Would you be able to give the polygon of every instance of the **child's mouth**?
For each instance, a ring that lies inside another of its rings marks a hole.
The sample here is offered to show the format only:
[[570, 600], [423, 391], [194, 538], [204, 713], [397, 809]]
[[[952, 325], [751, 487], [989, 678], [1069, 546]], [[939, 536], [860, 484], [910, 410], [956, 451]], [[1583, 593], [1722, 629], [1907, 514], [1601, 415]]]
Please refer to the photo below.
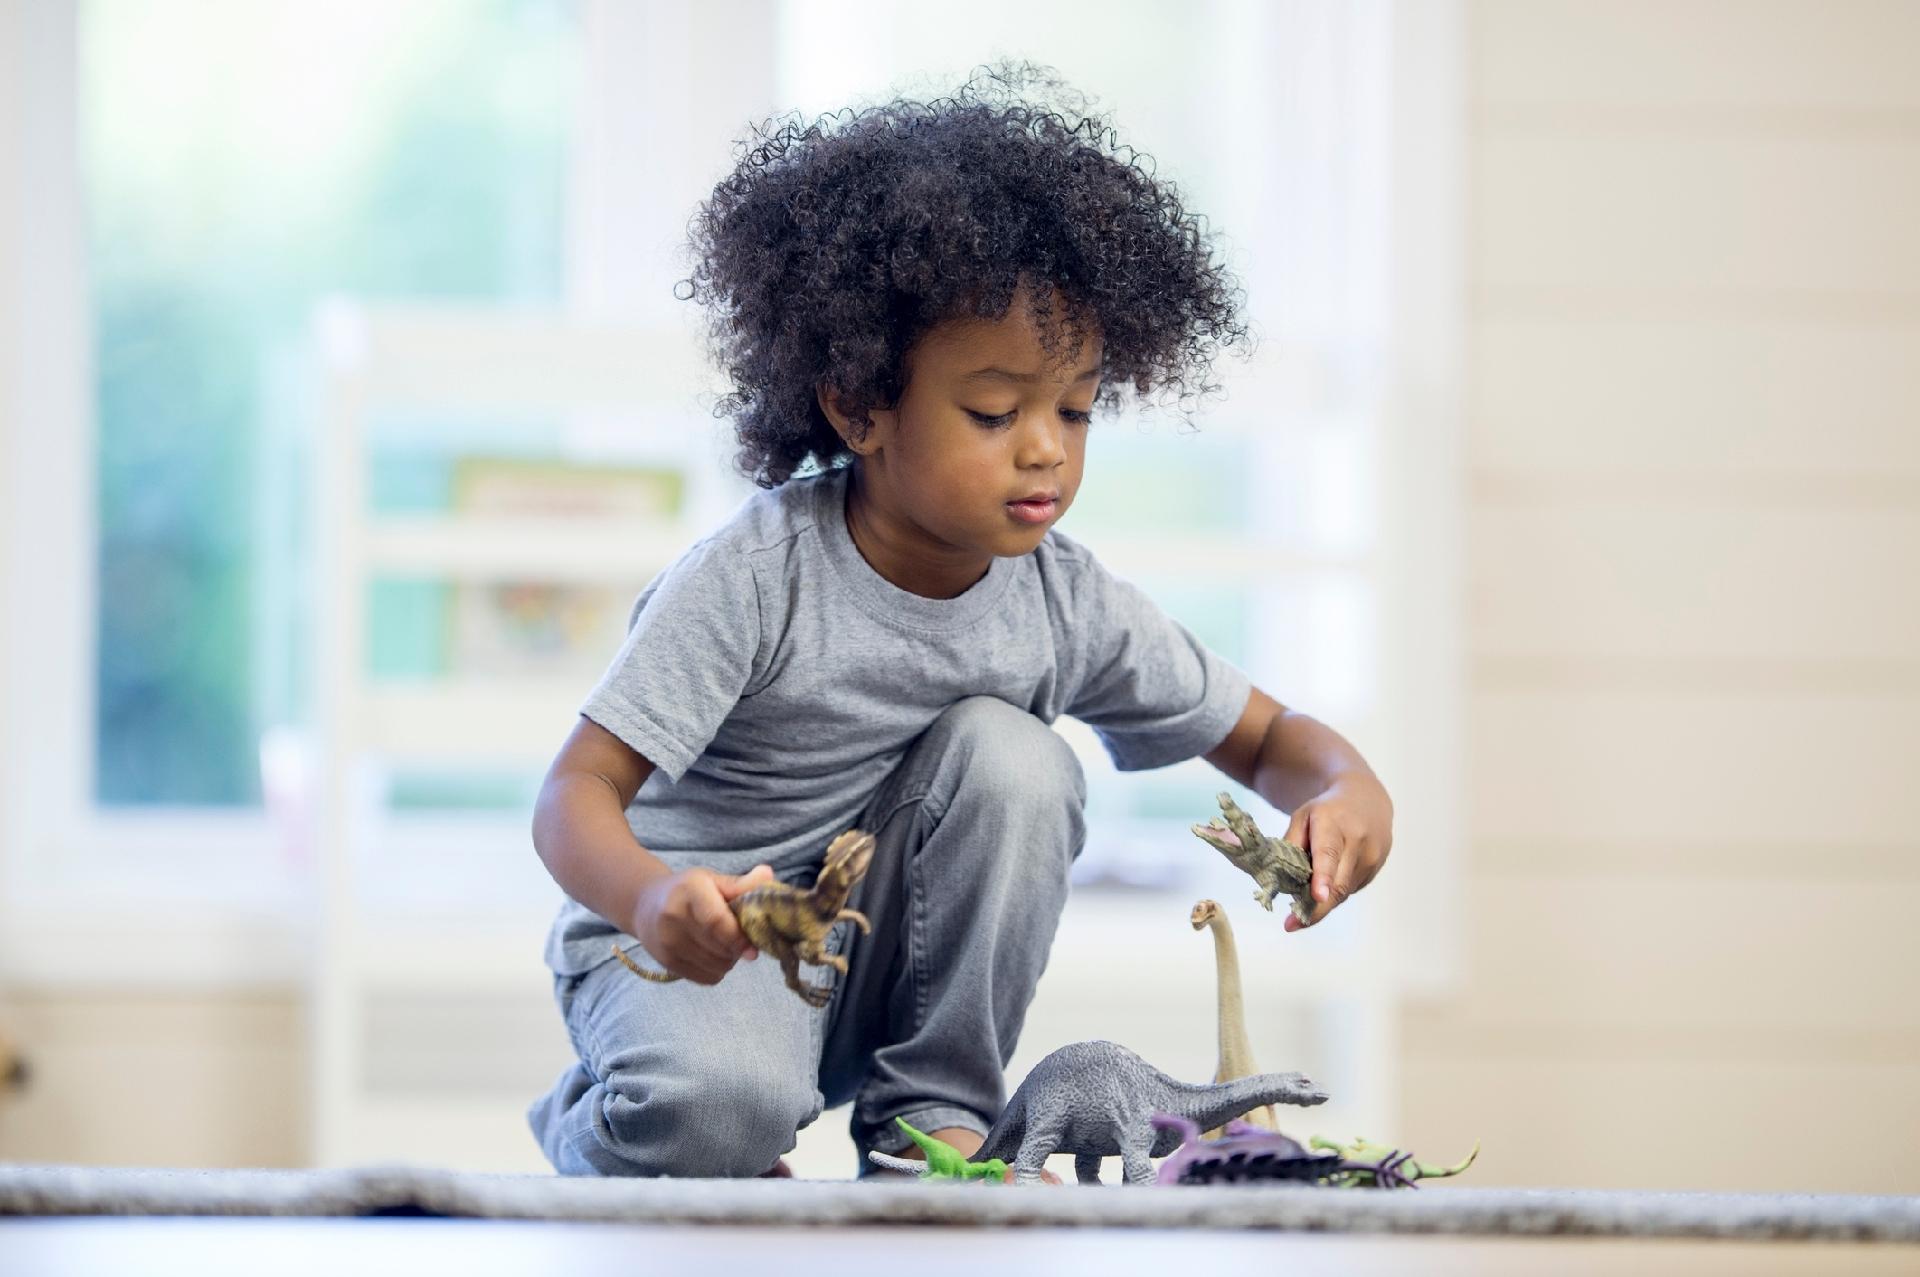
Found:
[[1050, 520], [1056, 512], [1058, 505], [1058, 498], [1044, 498], [1013, 501], [1006, 504], [1015, 518], [1024, 522], [1038, 524]]

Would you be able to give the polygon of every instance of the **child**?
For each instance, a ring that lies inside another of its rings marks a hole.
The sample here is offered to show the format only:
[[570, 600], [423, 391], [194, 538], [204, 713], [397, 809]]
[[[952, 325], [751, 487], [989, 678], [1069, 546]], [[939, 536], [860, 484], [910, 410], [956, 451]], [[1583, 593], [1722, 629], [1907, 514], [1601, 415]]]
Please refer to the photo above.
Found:
[[[536, 849], [568, 896], [546, 950], [577, 1059], [528, 1117], [553, 1166], [564, 1174], [735, 1176], [780, 1173], [798, 1129], [848, 1099], [858, 1150], [904, 1151], [896, 1116], [970, 1154], [1005, 1102], [1003, 1080], [1084, 840], [1082, 773], [1050, 722], [1068, 713], [1092, 725], [1120, 769], [1159, 767], [1199, 755], [1293, 816], [1287, 836], [1311, 850], [1316, 921], [1375, 875], [1390, 847], [1391, 802], [1359, 754], [1329, 727], [1280, 706], [1054, 527], [1079, 488], [1091, 414], [1119, 391], [1199, 393], [1216, 349], [1245, 344], [1234, 289], [1175, 192], [1115, 143], [1102, 121], [1046, 111], [1021, 99], [1023, 72], [985, 71], [948, 100], [896, 103], [764, 132], [694, 219], [695, 268], [686, 293], [713, 308], [713, 342], [736, 387], [721, 406], [736, 419], [741, 467], [765, 489], [650, 584], [634, 607], [628, 638], [551, 767], [533, 817]], [[835, 932], [851, 965], [825, 1009], [811, 1009], [747, 946], [727, 902], [770, 878], [806, 884], [831, 838], [856, 827], [877, 837], [872, 866], [850, 902], [873, 920], [871, 936]], [[638, 979], [610, 953], [616, 943], [639, 964], [686, 977], [675, 984]]]

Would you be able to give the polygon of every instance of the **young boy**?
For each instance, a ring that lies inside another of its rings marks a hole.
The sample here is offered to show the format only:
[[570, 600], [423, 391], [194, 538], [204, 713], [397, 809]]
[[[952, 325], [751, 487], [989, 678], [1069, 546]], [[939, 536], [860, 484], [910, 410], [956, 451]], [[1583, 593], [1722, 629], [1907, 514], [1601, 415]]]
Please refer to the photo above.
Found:
[[[710, 306], [744, 470], [765, 489], [648, 586], [635, 605], [628, 638], [551, 767], [533, 817], [536, 849], [568, 897], [546, 951], [578, 1060], [530, 1110], [532, 1128], [557, 1170], [567, 1174], [746, 1176], [778, 1172], [799, 1128], [849, 1098], [858, 1150], [903, 1151], [896, 1115], [970, 1154], [1004, 1103], [1003, 1070], [1046, 960], [1084, 831], [1081, 769], [1050, 723], [1068, 713], [1092, 725], [1120, 769], [1154, 768], [1200, 755], [1292, 816], [1288, 836], [1313, 854], [1315, 922], [1376, 874], [1392, 840], [1390, 799], [1358, 753], [1331, 728], [1283, 708], [1053, 526], [1075, 500], [1093, 411], [1119, 392], [1198, 394], [1216, 350], [1245, 342], [1234, 290], [1173, 188], [1145, 171], [1098, 120], [1053, 113], [1022, 100], [1003, 72], [985, 72], [948, 100], [896, 103], [765, 131], [694, 219], [697, 263], [686, 293]], [[872, 866], [850, 902], [873, 920], [871, 936], [835, 932], [851, 965], [824, 1009], [809, 1008], [745, 942], [727, 902], [771, 878], [805, 885], [832, 837], [856, 827], [877, 837]], [[683, 982], [639, 980], [609, 952], [614, 945]]]

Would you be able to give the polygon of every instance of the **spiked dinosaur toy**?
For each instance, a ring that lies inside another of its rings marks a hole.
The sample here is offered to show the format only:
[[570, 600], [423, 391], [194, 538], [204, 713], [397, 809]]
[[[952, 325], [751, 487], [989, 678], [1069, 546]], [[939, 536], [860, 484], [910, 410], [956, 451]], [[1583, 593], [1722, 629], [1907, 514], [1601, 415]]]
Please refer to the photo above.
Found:
[[1062, 1047], [1041, 1060], [1021, 1083], [974, 1158], [1011, 1160], [1017, 1183], [1037, 1182], [1047, 1157], [1057, 1152], [1073, 1153], [1078, 1181], [1097, 1185], [1103, 1157], [1120, 1155], [1127, 1184], [1151, 1184], [1156, 1176], [1151, 1158], [1170, 1154], [1180, 1144], [1178, 1131], [1157, 1131], [1150, 1120], [1155, 1112], [1177, 1115], [1205, 1128], [1217, 1127], [1257, 1106], [1276, 1103], [1312, 1106], [1329, 1098], [1300, 1073], [1262, 1074], [1223, 1083], [1185, 1083], [1166, 1075], [1129, 1050], [1107, 1041], [1088, 1041]]
[[[1210, 929], [1215, 948], [1217, 991], [1218, 1061], [1214, 1082], [1228, 1082], [1257, 1073], [1246, 1031], [1240, 968], [1233, 931], [1220, 905], [1209, 898], [1195, 903], [1189, 918], [1194, 930]], [[1257, 1108], [1244, 1115], [1246, 1123], [1273, 1131], [1280, 1129], [1274, 1109], [1270, 1105]], [[1207, 1139], [1219, 1138], [1225, 1128], [1206, 1131]]]
[[[842, 920], [853, 921], [863, 933], [870, 933], [870, 922], [861, 912], [845, 907], [852, 889], [867, 872], [876, 845], [873, 835], [855, 830], [841, 834], [829, 845], [822, 868], [811, 891], [773, 882], [746, 892], [732, 902], [732, 908], [747, 939], [762, 952], [778, 957], [787, 985], [811, 1007], [825, 1007], [833, 987], [813, 985], [800, 977], [799, 964], [824, 965], [846, 975], [847, 957], [828, 953], [823, 945], [835, 925]], [[636, 976], [666, 984], [682, 978], [675, 974], [645, 970], [615, 944], [612, 951]]]
[[1347, 1146], [1316, 1135], [1307, 1147], [1276, 1131], [1263, 1131], [1244, 1122], [1230, 1122], [1222, 1139], [1202, 1140], [1195, 1124], [1185, 1118], [1157, 1113], [1151, 1118], [1156, 1129], [1178, 1131], [1182, 1145], [1160, 1164], [1155, 1182], [1163, 1185], [1242, 1184], [1287, 1182], [1373, 1188], [1415, 1188], [1417, 1180], [1455, 1176], [1467, 1169], [1478, 1155], [1478, 1143], [1465, 1159], [1450, 1167], [1416, 1162], [1410, 1153], [1357, 1139]]
[[1272, 838], [1262, 833], [1252, 818], [1237, 806], [1229, 794], [1222, 792], [1216, 796], [1223, 817], [1191, 826], [1192, 832], [1224, 855], [1234, 865], [1253, 877], [1258, 887], [1253, 899], [1271, 912], [1274, 896], [1291, 895], [1293, 917], [1305, 924], [1314, 907], [1309, 892], [1312, 869], [1311, 859], [1304, 848], [1283, 839]]

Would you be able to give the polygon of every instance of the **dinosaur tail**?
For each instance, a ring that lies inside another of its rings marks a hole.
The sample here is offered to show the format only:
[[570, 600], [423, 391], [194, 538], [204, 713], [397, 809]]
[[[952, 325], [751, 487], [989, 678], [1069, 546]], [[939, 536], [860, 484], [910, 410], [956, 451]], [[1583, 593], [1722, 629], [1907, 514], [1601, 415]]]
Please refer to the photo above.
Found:
[[1452, 1166], [1432, 1166], [1422, 1163], [1415, 1163], [1420, 1178], [1444, 1178], [1460, 1174], [1470, 1167], [1477, 1158], [1480, 1148], [1480, 1143], [1477, 1139], [1472, 1150], [1462, 1161]]
[[918, 1178], [924, 1177], [931, 1169], [925, 1161], [902, 1158], [882, 1153], [876, 1150], [869, 1150], [868, 1157], [870, 1163], [881, 1169], [909, 1174]]
[[628, 969], [641, 978], [657, 983], [668, 983], [680, 980], [681, 976], [668, 972], [655, 972], [644, 969], [634, 962], [632, 958], [616, 944], [612, 946], [612, 952]]

